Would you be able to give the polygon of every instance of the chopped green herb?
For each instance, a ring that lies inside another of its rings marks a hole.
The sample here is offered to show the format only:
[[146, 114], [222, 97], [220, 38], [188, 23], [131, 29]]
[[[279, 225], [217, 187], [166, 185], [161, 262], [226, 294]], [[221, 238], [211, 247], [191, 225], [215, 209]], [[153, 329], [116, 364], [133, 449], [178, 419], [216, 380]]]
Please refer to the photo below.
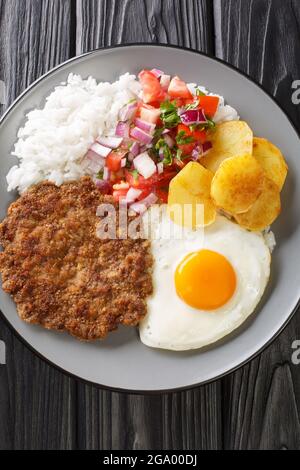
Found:
[[215, 129], [216, 125], [216, 123], [212, 120], [208, 118], [207, 117], [207, 121], [206, 123], [202, 123], [198, 126], [200, 126], [199, 129], [200, 130], [207, 130], [207, 129], [211, 130]]
[[159, 127], [161, 128], [156, 128], [154, 134], [154, 139], [159, 139], [161, 137], [163, 130], [164, 132], [164, 127]]
[[178, 114], [178, 109], [175, 102], [166, 101], [162, 103], [160, 107], [161, 111], [161, 119], [163, 122], [166, 128], [172, 128], [177, 126], [181, 121], [181, 120]]
[[96, 176], [97, 179], [102, 180], [103, 180], [104, 172], [103, 168], [102, 170], [100, 170]]
[[196, 101], [190, 104], [189, 104], [186, 106], [185, 107], [186, 110], [191, 110], [195, 109], [199, 106], [199, 102], [197, 99]]
[[155, 149], [158, 151], [160, 148], [165, 146], [166, 144], [165, 140], [162, 138], [160, 138], [155, 145]]
[[164, 165], [171, 165], [173, 161], [173, 155], [170, 148], [169, 147], [163, 138], [160, 138], [156, 144], [155, 147], [156, 150], [159, 154], [160, 149], [163, 149], [163, 154], [164, 158], [163, 161]]
[[137, 170], [134, 170], [130, 171], [130, 173], [133, 177], [135, 182], [137, 182], [138, 178], [139, 178], [139, 174]]
[[214, 129], [216, 127], [216, 123], [212, 120], [208, 118], [207, 119], [206, 127], [209, 129]]
[[166, 165], [172, 165], [173, 161], [173, 156], [171, 151], [168, 146], [164, 150], [164, 157], [163, 164]]
[[178, 149], [176, 153], [176, 157], [175, 158], [180, 161], [181, 161], [182, 157], [182, 153], [183, 153], [181, 149]]
[[196, 95], [199, 96], [205, 96], [207, 95], [203, 92], [197, 87], [196, 90]]
[[179, 145], [184, 145], [192, 143], [195, 141], [193, 137], [191, 136], [187, 136], [185, 132], [186, 131], [180, 131], [176, 137], [176, 143]]

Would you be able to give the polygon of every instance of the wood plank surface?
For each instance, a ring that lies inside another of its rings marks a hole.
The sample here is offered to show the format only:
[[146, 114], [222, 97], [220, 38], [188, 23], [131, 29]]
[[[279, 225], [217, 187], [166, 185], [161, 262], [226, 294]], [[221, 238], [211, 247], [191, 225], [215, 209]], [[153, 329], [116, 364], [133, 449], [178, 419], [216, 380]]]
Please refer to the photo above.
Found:
[[[292, 351], [291, 346], [294, 340], [300, 337], [300, 310], [286, 329], [274, 343], [256, 360], [223, 380], [222, 385], [223, 392], [224, 442], [226, 448], [235, 449], [300, 449], [300, 381], [299, 366], [293, 366], [291, 360]], [[291, 102], [292, 82], [300, 77], [300, 58], [296, 45], [300, 36], [300, 6], [297, 0], [285, 2], [278, 0], [215, 0], [214, 9], [216, 44], [216, 55], [244, 71], [260, 83], [277, 98], [300, 129], [300, 108]]]
[[[214, 449], [222, 447], [220, 383], [217, 383], [192, 391], [160, 396], [134, 396], [100, 391], [89, 386], [79, 385], [78, 400], [80, 428], [86, 432], [79, 432], [79, 447], [97, 449], [202, 449], [209, 448]], [[79, 0], [77, 4], [77, 54], [100, 47], [122, 43], [139, 42], [158, 42], [175, 44], [213, 53], [213, 31], [212, 2], [199, 0]]]
[[[300, 339], [300, 311], [281, 335], [263, 354], [249, 364], [222, 380], [187, 392], [159, 395], [133, 395], [104, 391], [75, 381], [65, 376], [39, 359], [14, 337], [9, 328], [0, 319], [0, 340], [6, 341], [6, 365], [0, 365], [0, 449], [222, 449], [300, 449], [300, 381], [299, 366], [293, 366], [291, 360], [293, 340]], [[0, 0], [0, 79], [6, 82], [8, 104], [33, 81], [54, 66], [74, 55], [99, 47], [121, 43], [144, 42], [175, 44], [213, 53], [238, 67], [263, 84], [280, 102], [300, 129], [300, 108], [291, 103], [291, 83], [300, 78], [300, 57], [297, 50], [300, 34], [300, 0], [140, 0]], [[6, 107], [0, 105], [0, 115]]]
[[108, 45], [138, 42], [168, 43], [211, 52], [213, 51], [213, 4], [211, 0], [77, 0], [77, 35], [76, 48], [77, 54]]
[[[74, 382], [39, 359], [16, 339], [5, 324], [0, 319], [0, 338], [6, 342], [7, 358], [7, 365], [0, 365], [0, 449], [36, 449], [73, 448], [75, 439], [75, 431], [73, 407], [74, 401]], [[0, 79], [6, 82], [8, 105], [32, 82], [54, 66], [70, 57], [72, 49], [70, 42], [71, 18], [71, 0], [25, 0], [0, 0]]]

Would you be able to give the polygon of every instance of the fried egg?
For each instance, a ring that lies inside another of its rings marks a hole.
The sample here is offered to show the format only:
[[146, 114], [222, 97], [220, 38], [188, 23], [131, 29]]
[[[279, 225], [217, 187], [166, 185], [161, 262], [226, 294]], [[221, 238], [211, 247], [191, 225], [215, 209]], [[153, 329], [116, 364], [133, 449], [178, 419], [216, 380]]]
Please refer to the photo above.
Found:
[[156, 216], [154, 235], [152, 230], [152, 250], [154, 261], [153, 279], [154, 293], [148, 301], [148, 313], [140, 325], [140, 337], [142, 342], [149, 347], [177, 350], [197, 349], [215, 342], [226, 336], [242, 324], [254, 310], [263, 295], [269, 279], [271, 256], [262, 234], [255, 232], [249, 232], [219, 214], [214, 225], [196, 230], [184, 229], [184, 235], [181, 239], [174, 237], [169, 238], [163, 235], [172, 227], [173, 235], [179, 229], [170, 221], [166, 210], [162, 210], [160, 218]]

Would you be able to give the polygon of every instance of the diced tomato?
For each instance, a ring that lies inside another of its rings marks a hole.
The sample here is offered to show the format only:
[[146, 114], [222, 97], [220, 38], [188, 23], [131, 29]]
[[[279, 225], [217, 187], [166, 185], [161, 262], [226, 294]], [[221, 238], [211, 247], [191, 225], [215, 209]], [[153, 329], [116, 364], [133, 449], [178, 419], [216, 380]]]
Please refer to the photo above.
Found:
[[[178, 135], [180, 132], [184, 132], [186, 137], [193, 137], [196, 142], [205, 143], [207, 139], [207, 134], [205, 130], [197, 130], [197, 129], [193, 131], [187, 126], [183, 124], [179, 124], [177, 129], [178, 131]], [[188, 145], [190, 144], [185, 144]]]
[[152, 107], [155, 109], [160, 109], [161, 102], [164, 101], [164, 100], [166, 96], [165, 94], [163, 97], [164, 98], [159, 101], [152, 101], [150, 102]]
[[150, 187], [146, 189], [141, 189], [141, 191], [142, 191], [140, 195], [137, 199], [139, 201], [140, 201], [146, 198], [152, 191], [152, 187]]
[[196, 103], [195, 102], [195, 98], [193, 97], [191, 98], [185, 99], [184, 102], [185, 102], [185, 106], [192, 104]]
[[168, 201], [168, 190], [160, 189], [156, 189], [156, 191], [155, 192], [161, 203], [167, 203]]
[[145, 121], [150, 123], [157, 124], [158, 121], [161, 113], [160, 110], [161, 109], [157, 109], [152, 106], [144, 104], [140, 109], [140, 115], [141, 119]]
[[113, 185], [113, 198], [118, 202], [121, 200], [119, 199], [125, 198], [129, 189], [129, 184], [126, 182], [121, 182], [121, 183]]
[[125, 157], [129, 150], [121, 149], [120, 150], [114, 151], [111, 152], [106, 159], [106, 166], [110, 171], [114, 172], [118, 172], [121, 168], [121, 160]]
[[151, 72], [147, 70], [142, 70], [139, 75], [139, 79], [143, 90], [143, 101], [146, 103], [160, 102], [164, 100], [166, 95], [161, 86], [158, 78]]
[[175, 101], [177, 107], [180, 108], [185, 106], [186, 102], [186, 100], [182, 98], [174, 98], [176, 99], [172, 100], [172, 102]]
[[192, 134], [196, 141], [201, 143], [202, 144], [206, 142], [207, 138], [207, 134], [205, 130], [194, 130]]
[[192, 136], [192, 132], [189, 127], [184, 124], [179, 124], [177, 128], [177, 134], [178, 134], [182, 132], [184, 132], [187, 137], [188, 137]]
[[176, 158], [174, 158], [173, 161], [173, 165], [176, 169], [177, 168], [181, 170], [185, 165], [185, 161], [184, 163], [183, 161]]
[[169, 182], [177, 173], [173, 168], [166, 170], [162, 174], [155, 173], [151, 178], [146, 179], [140, 175], [134, 174], [126, 169], [125, 176], [126, 174], [126, 180], [129, 184], [131, 186], [137, 189], [145, 190], [149, 189], [159, 188], [163, 186], [168, 184]]
[[219, 98], [215, 96], [200, 96], [199, 99], [200, 106], [204, 111], [206, 116], [210, 118], [213, 118], [217, 110], [219, 103]]
[[168, 93], [171, 97], [175, 98], [192, 99], [193, 99], [193, 96], [189, 90], [185, 82], [182, 80], [177, 76], [175, 76], [171, 81], [171, 82], [168, 89]]
[[186, 156], [191, 155], [196, 145], [196, 143], [192, 143], [188, 144], [184, 144], [178, 145], [178, 147], [181, 151], [183, 156]]
[[165, 174], [160, 175], [163, 177], [158, 181], [158, 183], [156, 184], [156, 188], [160, 189], [168, 187], [169, 184], [172, 179], [177, 175], [178, 171], [177, 171], [172, 168], [168, 171], [165, 171]]
[[186, 137], [192, 137], [194, 140], [194, 142], [183, 144], [178, 145], [178, 148], [183, 152], [181, 153], [185, 156], [191, 155], [191, 154], [199, 141], [201, 144], [205, 143], [207, 138], [205, 130], [196, 130], [192, 131], [189, 127], [183, 124], [179, 124], [177, 130], [179, 135], [180, 132], [184, 132]]
[[128, 190], [117, 190], [113, 191], [113, 196], [114, 200], [118, 202], [122, 199], [126, 197]]
[[179, 98], [181, 97], [173, 99], [172, 98], [172, 102], [175, 101], [177, 107], [182, 107], [195, 103], [195, 101], [194, 97], [184, 98]]
[[122, 181], [119, 183], [117, 183], [113, 185], [113, 189], [116, 190], [127, 190], [129, 189], [129, 185], [128, 182]]
[[126, 170], [125, 172], [125, 176], [126, 180], [131, 187], [135, 188], [139, 188], [139, 183], [140, 177], [134, 169], [134, 171], [130, 170]]

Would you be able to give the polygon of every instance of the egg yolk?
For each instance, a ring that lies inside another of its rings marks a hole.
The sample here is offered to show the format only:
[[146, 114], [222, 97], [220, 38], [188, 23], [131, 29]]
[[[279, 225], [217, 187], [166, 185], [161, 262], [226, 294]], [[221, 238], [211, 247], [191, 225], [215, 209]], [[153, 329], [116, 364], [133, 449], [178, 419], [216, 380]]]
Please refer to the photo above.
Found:
[[216, 252], [208, 250], [203, 250], [191, 253], [184, 258], [177, 268], [175, 274], [175, 285], [178, 296], [189, 305], [195, 308], [205, 310], [211, 310], [216, 309], [224, 305], [234, 294], [236, 287], [236, 274], [230, 262], [222, 255]]

